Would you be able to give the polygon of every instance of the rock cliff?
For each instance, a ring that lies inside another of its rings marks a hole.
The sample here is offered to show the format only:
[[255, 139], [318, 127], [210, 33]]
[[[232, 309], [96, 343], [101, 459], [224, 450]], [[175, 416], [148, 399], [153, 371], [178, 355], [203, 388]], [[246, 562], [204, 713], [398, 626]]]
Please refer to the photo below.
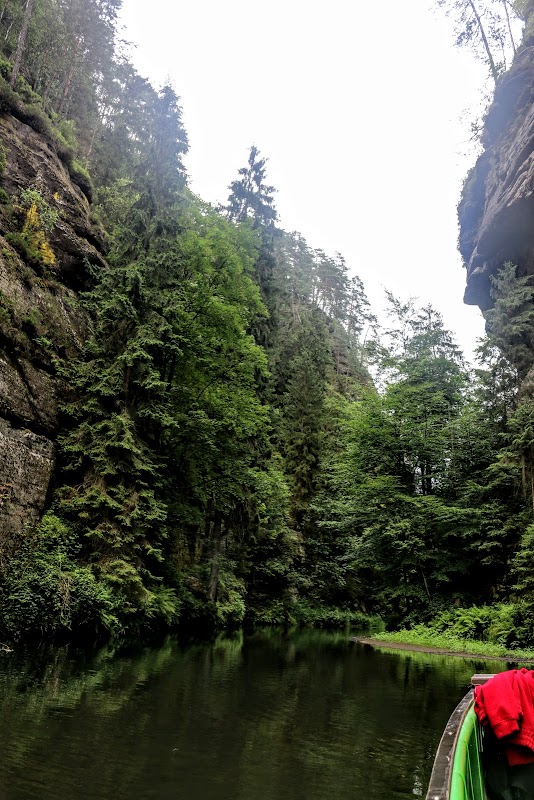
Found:
[[517, 54], [512, 67], [501, 79], [496, 89], [494, 101], [486, 117], [483, 138], [483, 152], [466, 181], [459, 207], [460, 236], [459, 247], [467, 269], [467, 285], [464, 298], [466, 303], [478, 305], [483, 311], [491, 306], [490, 279], [507, 260], [518, 265], [520, 274], [534, 274], [534, 37], [529, 37]]
[[[60, 389], [53, 365], [54, 354], [65, 356], [76, 352], [87, 330], [87, 321], [74, 302], [77, 290], [87, 282], [87, 263], [102, 264], [103, 242], [98, 228], [91, 219], [88, 202], [79, 188], [70, 179], [68, 170], [46, 138], [29, 126], [9, 115], [1, 115], [0, 120], [0, 150], [2, 162], [0, 181], [0, 562], [14, 537], [35, 523], [43, 509], [53, 480], [58, 422], [58, 396]], [[32, 190], [37, 198], [53, 210], [55, 222], [45, 239], [53, 255], [44, 264], [27, 255], [17, 239], [24, 225], [24, 212], [19, 199], [23, 190]]]

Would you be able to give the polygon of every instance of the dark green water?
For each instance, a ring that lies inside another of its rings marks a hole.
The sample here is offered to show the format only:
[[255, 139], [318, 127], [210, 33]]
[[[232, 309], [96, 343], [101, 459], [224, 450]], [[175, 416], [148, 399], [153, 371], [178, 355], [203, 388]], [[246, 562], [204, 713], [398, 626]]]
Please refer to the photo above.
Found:
[[497, 671], [507, 666], [499, 663], [401, 653], [380, 653], [349, 641], [346, 635], [304, 631], [290, 636], [271, 632], [219, 640], [210, 644], [181, 647], [174, 642], [128, 654], [103, 651], [92, 657], [82, 657], [64, 649], [44, 652], [0, 654], [0, 800], [197, 800], [386, 800], [424, 795], [437, 743], [451, 710], [464, 694], [472, 672]]

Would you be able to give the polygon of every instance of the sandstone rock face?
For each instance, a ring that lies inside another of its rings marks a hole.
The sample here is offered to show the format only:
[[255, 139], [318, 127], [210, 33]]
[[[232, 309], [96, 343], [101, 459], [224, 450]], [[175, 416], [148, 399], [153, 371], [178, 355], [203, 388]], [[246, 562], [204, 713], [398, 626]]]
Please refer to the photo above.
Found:
[[44, 139], [29, 126], [10, 116], [0, 117], [0, 141], [5, 149], [7, 165], [0, 184], [14, 200], [21, 189], [36, 189], [51, 206], [60, 213], [58, 222], [48, 238], [57, 259], [56, 273], [59, 280], [76, 288], [83, 284], [86, 271], [85, 260], [95, 264], [103, 264], [102, 253], [104, 246], [101, 230], [91, 221], [88, 203], [81, 190], [72, 183], [67, 169]]
[[48, 489], [53, 474], [55, 455], [55, 446], [47, 437], [37, 435], [26, 429], [13, 429], [5, 420], [0, 420], [0, 551], [8, 551], [10, 541], [18, 534], [32, 528], [38, 520], [45, 503]]
[[[0, 198], [0, 553], [9, 549], [10, 541], [35, 524], [44, 509], [54, 471], [58, 417], [57, 405], [61, 390], [53, 365], [53, 353], [65, 356], [76, 353], [88, 331], [88, 321], [75, 306], [76, 289], [87, 284], [87, 262], [98, 265], [103, 263], [103, 241], [98, 229], [91, 220], [88, 203], [81, 191], [71, 182], [67, 169], [43, 138], [30, 127], [11, 117], [0, 117], [0, 143], [6, 154], [6, 170], [0, 177], [0, 186], [5, 193]], [[22, 211], [16, 207], [22, 189], [34, 189], [58, 214], [58, 222], [47, 238], [57, 261], [46, 268], [27, 260], [9, 239], [9, 233], [20, 231]]]
[[479, 305], [483, 311], [491, 305], [490, 276], [495, 274], [507, 260], [518, 265], [521, 274], [534, 273], [534, 40], [527, 41], [515, 58], [513, 66], [498, 84], [494, 100], [486, 119], [483, 139], [484, 151], [466, 181], [459, 207], [460, 237], [460, 248], [467, 270], [467, 285], [464, 299], [466, 303]]

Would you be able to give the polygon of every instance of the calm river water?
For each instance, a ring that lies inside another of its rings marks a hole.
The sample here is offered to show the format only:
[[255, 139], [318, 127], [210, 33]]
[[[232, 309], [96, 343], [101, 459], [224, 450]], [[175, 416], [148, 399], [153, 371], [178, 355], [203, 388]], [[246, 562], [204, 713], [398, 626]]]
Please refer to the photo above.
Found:
[[300, 800], [389, 800], [424, 795], [437, 743], [451, 711], [465, 692], [472, 673], [500, 671], [507, 665], [492, 662], [394, 652], [381, 653], [349, 641], [348, 635], [309, 631], [288, 635], [272, 631], [220, 639], [213, 643], [183, 647], [170, 641], [160, 647], [120, 653], [107, 650], [85, 657], [67, 649], [32, 653], [0, 653], [0, 800]]

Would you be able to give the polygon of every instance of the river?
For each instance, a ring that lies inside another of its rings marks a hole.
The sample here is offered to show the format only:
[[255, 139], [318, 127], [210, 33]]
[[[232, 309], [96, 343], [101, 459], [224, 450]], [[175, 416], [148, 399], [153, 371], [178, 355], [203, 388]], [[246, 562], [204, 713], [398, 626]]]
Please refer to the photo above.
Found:
[[318, 800], [386, 800], [424, 796], [436, 747], [449, 714], [465, 692], [472, 673], [504, 670], [505, 663], [400, 652], [379, 652], [351, 641], [345, 633], [264, 631], [248, 636], [219, 637], [215, 642], [182, 646], [171, 640], [157, 647], [118, 651], [108, 648], [89, 654], [66, 648], [0, 654], [0, 800]]

